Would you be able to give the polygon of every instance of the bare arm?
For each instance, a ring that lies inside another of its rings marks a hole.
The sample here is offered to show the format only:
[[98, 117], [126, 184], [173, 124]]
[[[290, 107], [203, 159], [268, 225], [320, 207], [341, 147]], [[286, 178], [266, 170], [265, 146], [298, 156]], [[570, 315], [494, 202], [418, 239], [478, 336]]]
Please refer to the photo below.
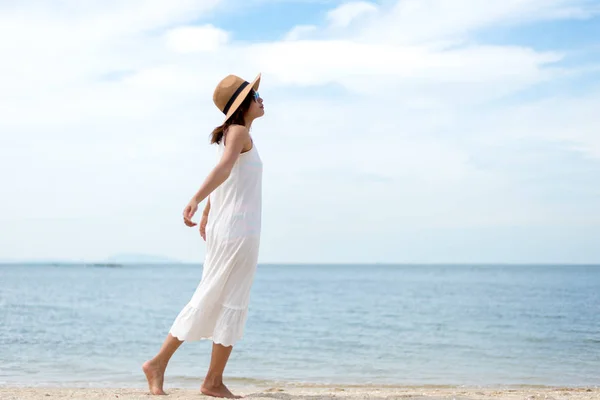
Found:
[[227, 136], [227, 145], [223, 154], [219, 162], [209, 174], [198, 191], [194, 195], [191, 200], [197, 204], [201, 202], [228, 178], [234, 165], [243, 149], [245, 143], [250, 139], [248, 129], [242, 126], [235, 125], [230, 127]]
[[208, 216], [208, 213], [209, 215], [211, 205], [210, 201], [210, 197], [209, 195], [206, 206], [205, 207], [203, 212], [203, 216]]
[[208, 200], [204, 210], [203, 213], [200, 224], [200, 234], [202, 238], [202, 239], [206, 241], [206, 228], [208, 220], [208, 216], [210, 211], [210, 197], [208, 197]]
[[227, 145], [223, 154], [219, 162], [208, 175], [200, 188], [194, 195], [184, 210], [183, 215], [184, 223], [190, 227], [197, 225], [191, 220], [198, 208], [198, 204], [206, 198], [220, 185], [229, 177], [233, 167], [243, 149], [245, 143], [250, 140], [248, 129], [242, 126], [235, 125], [230, 127], [227, 136]]

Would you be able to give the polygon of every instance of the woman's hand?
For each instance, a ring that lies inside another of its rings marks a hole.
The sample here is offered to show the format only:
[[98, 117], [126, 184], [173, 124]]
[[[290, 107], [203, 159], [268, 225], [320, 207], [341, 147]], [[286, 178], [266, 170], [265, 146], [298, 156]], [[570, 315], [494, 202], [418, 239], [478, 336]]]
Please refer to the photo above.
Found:
[[192, 217], [193, 217], [198, 208], [198, 203], [193, 200], [191, 200], [185, 208], [183, 212], [184, 223], [189, 227], [192, 227], [198, 225], [192, 221]]
[[200, 224], [199, 228], [200, 234], [203, 240], [206, 241], [206, 231], [205, 231], [208, 220], [208, 214], [204, 213], [203, 213]]

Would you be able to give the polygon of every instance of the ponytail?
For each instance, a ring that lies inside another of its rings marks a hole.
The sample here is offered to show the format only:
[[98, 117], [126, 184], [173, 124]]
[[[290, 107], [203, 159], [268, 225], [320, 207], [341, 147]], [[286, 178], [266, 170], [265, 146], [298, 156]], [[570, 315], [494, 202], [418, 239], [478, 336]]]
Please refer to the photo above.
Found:
[[213, 130], [211, 134], [211, 144], [220, 143], [223, 137], [226, 126], [226, 122]]

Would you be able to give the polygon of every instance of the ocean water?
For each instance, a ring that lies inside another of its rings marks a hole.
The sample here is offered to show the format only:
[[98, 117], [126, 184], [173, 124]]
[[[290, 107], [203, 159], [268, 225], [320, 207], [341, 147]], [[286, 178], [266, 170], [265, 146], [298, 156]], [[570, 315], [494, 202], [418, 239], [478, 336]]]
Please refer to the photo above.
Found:
[[[506, 386], [504, 385], [595, 386], [600, 385], [600, 266], [326, 265], [260, 265], [253, 288], [249, 316], [244, 338], [235, 347], [226, 371], [229, 382], [260, 382], [276, 383]], [[157, 352], [175, 316], [191, 296], [201, 276], [201, 265], [127, 265], [120, 268], [38, 265], [0, 265], [0, 385], [55, 385], [143, 387], [145, 383], [139, 366]], [[167, 371], [167, 387], [198, 387], [210, 361], [210, 341], [185, 343], [174, 356]]]

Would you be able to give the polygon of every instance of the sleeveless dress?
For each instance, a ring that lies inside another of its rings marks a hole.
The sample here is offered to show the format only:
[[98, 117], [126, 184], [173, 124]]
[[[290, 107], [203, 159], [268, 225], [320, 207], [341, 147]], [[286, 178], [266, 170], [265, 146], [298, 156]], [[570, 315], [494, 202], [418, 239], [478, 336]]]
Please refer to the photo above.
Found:
[[[210, 194], [211, 207], [206, 228], [206, 252], [201, 281], [187, 305], [181, 310], [172, 325], [169, 332], [180, 340], [191, 341], [210, 339], [214, 342], [226, 346], [231, 346], [242, 338], [247, 317], [250, 293], [257, 266], [261, 227], [262, 179], [263, 164], [253, 141], [251, 149], [239, 155], [228, 179]], [[218, 144], [218, 155], [223, 155], [225, 138]]]

